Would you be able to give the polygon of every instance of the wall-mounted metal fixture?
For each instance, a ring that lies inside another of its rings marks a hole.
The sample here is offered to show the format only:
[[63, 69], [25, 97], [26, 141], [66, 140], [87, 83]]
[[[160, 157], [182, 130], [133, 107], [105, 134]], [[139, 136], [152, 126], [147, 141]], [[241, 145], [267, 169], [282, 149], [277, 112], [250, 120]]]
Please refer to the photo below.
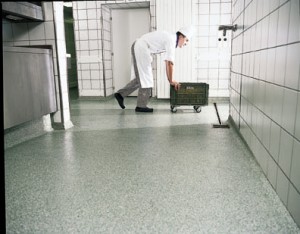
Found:
[[44, 21], [43, 9], [42, 8], [41, 2], [2, 2], [2, 18], [7, 18], [5, 19], [20, 22], [36, 21], [39, 22]]
[[219, 30], [223, 30], [223, 35], [225, 38], [226, 34], [226, 31], [229, 30], [236, 31], [237, 29], [237, 24], [233, 25], [220, 25], [218, 29]]

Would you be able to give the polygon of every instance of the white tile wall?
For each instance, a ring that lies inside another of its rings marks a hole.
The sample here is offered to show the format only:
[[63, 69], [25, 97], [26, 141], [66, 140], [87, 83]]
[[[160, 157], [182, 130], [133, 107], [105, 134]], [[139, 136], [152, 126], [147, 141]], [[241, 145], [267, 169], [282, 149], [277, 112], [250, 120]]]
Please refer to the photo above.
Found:
[[266, 76], [265, 80], [270, 82], [273, 83], [274, 83], [275, 69], [275, 58], [274, 60], [276, 53], [276, 49], [274, 48], [270, 48], [272, 49], [267, 50], [267, 61], [266, 72]]
[[274, 188], [276, 189], [277, 171], [277, 166], [275, 161], [270, 157], [268, 157], [268, 167], [267, 176], [269, 180], [273, 187]]
[[43, 40], [47, 39], [45, 37], [45, 28], [43, 23], [30, 23], [32, 24], [28, 24], [29, 36], [29, 40]]
[[[230, 69], [231, 39], [231, 31], [227, 31], [226, 36], [227, 41], [225, 43], [222, 31], [218, 31], [218, 26], [221, 24], [226, 25], [231, 24], [231, 1], [193, 1], [193, 8], [197, 10], [194, 12], [198, 31], [195, 39], [197, 40], [196, 47], [196, 58], [197, 56], [196, 70], [197, 82], [205, 82], [210, 85], [209, 95], [212, 97], [228, 97], [229, 95], [228, 84], [230, 75], [226, 74], [226, 69]], [[233, 48], [234, 50], [238, 50], [238, 48]], [[220, 37], [221, 41], [218, 41]]]
[[287, 55], [285, 79], [285, 86], [286, 86], [293, 89], [298, 89], [299, 75], [299, 70], [300, 56], [299, 58], [300, 50], [300, 44], [298, 43], [294, 44], [291, 44], [287, 46]]
[[270, 136], [270, 149], [269, 151], [274, 160], [278, 163], [279, 156], [280, 142], [280, 138], [281, 130], [279, 125], [272, 121], [271, 123]]
[[[103, 82], [103, 68], [101, 64], [102, 56], [100, 49], [102, 48], [101, 41], [102, 32], [101, 29], [101, 4], [96, 1], [79, 1], [77, 2], [73, 2], [73, 13], [75, 33], [75, 37], [77, 58], [79, 94], [81, 96], [93, 96], [93, 94], [102, 95], [104, 96], [104, 91], [101, 85]], [[97, 92], [93, 91], [97, 89]]]
[[278, 162], [280, 167], [286, 175], [290, 175], [290, 170], [292, 154], [293, 146], [293, 137], [286, 132], [285, 130], [281, 129], [280, 149], [279, 154], [279, 160]]
[[288, 34], [289, 26], [288, 28], [289, 22], [290, 6], [290, 2], [289, 2], [282, 7], [280, 7], [279, 12], [278, 26], [277, 35], [277, 45], [286, 44], [288, 39]]
[[290, 11], [289, 24], [288, 37], [288, 41], [289, 43], [294, 42], [296, 42], [300, 40], [300, 26], [299, 22], [300, 22], [299, 8], [299, 4], [300, 4], [298, 0], [291, 0], [290, 3]]
[[286, 60], [287, 48], [286, 46], [283, 46], [275, 48], [276, 52], [275, 64], [275, 68], [274, 83], [279, 85], [282, 86], [284, 85], [285, 73], [286, 69]]
[[297, 138], [300, 142], [300, 94], [298, 93], [297, 109], [296, 117], [295, 128], [295, 134], [296, 140]]
[[[244, 27], [233, 34], [231, 75], [230, 90], [231, 94], [230, 99], [231, 103], [230, 113], [235, 124], [239, 127], [240, 131], [266, 175], [272, 185], [299, 226], [300, 224], [300, 158], [300, 92], [299, 88], [300, 70], [300, 33], [299, 0], [266, 0], [262, 1], [254, 0], [235, 0], [233, 4], [232, 14], [233, 22]], [[242, 90], [237, 89], [241, 81]]]
[[[113, 94], [113, 81], [112, 83], [113, 76], [111, 50], [111, 34], [110, 9], [105, 4], [110, 3], [133, 2], [140, 2], [136, 0], [124, 0], [120, 1], [73, 1], [73, 12], [75, 35], [76, 51], [78, 60], [77, 68], [78, 66], [78, 74], [79, 96], [108, 96]], [[151, 29], [154, 30], [156, 26], [155, 7], [155, 1], [151, 0], [150, 2], [151, 20]]]
[[290, 186], [288, 197], [288, 209], [289, 211], [296, 220], [299, 220], [300, 200], [299, 193], [300, 192], [296, 190], [294, 186]]
[[295, 124], [297, 107], [297, 103], [298, 99], [297, 96], [297, 92], [293, 90], [288, 89], [284, 89], [283, 103], [283, 107], [282, 118], [281, 126], [291, 134], [294, 134]]
[[28, 25], [27, 23], [17, 23], [19, 24], [15, 23], [17, 24], [12, 24], [13, 39], [14, 37], [16, 40], [17, 41], [27, 41], [29, 40], [29, 36]]
[[278, 168], [277, 179], [277, 186], [276, 191], [283, 203], [283, 205], [284, 203], [287, 207], [288, 199], [289, 182], [286, 176], [280, 168]]
[[269, 20], [268, 31], [268, 40], [267, 47], [272, 47], [276, 46], [277, 39], [277, 35], [278, 17], [278, 11], [275, 11], [268, 16]]
[[300, 175], [300, 171], [298, 167], [299, 164], [300, 166], [300, 145], [299, 141], [295, 140], [294, 141], [293, 148], [293, 152], [291, 168], [291, 178], [292, 184], [293, 182], [298, 189], [300, 186], [300, 179], [299, 181]]

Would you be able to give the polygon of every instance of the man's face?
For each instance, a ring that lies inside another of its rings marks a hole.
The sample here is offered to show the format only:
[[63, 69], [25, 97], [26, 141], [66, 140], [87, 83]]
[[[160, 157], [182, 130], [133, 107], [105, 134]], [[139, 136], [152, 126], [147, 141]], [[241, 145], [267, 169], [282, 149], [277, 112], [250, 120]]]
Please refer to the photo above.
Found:
[[178, 41], [178, 47], [181, 48], [186, 45], [187, 45], [187, 44], [189, 40], [185, 37], [181, 35], [180, 34]]

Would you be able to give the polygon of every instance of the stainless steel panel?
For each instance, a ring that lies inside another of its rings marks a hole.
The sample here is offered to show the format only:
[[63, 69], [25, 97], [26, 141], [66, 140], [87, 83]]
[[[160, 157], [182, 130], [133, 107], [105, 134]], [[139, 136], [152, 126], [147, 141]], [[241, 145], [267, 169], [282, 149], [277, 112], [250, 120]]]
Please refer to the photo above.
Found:
[[6, 129], [31, 120], [39, 118], [44, 115], [57, 111], [57, 106], [56, 102], [52, 54], [50, 49], [15, 47], [3, 47], [3, 94], [4, 116], [4, 128]]

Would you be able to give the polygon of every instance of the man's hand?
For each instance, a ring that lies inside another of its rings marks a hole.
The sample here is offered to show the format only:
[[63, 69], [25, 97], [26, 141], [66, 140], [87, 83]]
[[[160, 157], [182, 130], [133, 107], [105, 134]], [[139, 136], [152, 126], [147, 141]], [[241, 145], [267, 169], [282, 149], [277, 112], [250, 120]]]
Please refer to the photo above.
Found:
[[180, 88], [180, 83], [174, 80], [173, 79], [173, 62], [171, 61], [167, 61], [166, 59], [165, 63], [166, 61], [166, 70], [167, 78], [170, 84], [170, 85], [174, 86], [174, 87], [177, 92]]
[[173, 81], [169, 83], [173, 86], [174, 86], [174, 87], [177, 92], [180, 88], [181, 84], [178, 82], [174, 80]]

